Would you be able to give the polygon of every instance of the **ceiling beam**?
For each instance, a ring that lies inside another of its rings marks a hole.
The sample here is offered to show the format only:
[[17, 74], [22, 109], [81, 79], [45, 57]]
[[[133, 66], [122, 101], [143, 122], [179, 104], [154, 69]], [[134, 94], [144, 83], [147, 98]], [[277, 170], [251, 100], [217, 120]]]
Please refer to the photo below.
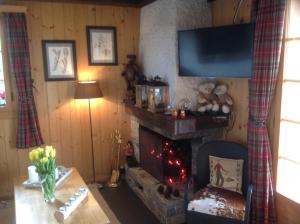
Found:
[[[156, 0], [33, 0], [31, 1], [48, 2], [55, 2], [74, 3], [91, 4], [100, 5], [112, 5], [121, 6], [138, 7], [142, 7], [155, 1]], [[27, 1], [25, 0], [0, 0], [0, 3], [7, 3], [18, 2]]]
[[142, 2], [138, 4], [140, 8], [141, 7], [142, 7], [151, 3], [157, 0], [142, 0], [144, 1], [140, 1]]

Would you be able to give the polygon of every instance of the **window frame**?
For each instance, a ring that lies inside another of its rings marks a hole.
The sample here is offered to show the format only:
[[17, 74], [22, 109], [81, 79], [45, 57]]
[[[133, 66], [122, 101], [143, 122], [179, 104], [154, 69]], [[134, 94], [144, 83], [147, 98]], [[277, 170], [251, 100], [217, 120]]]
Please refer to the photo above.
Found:
[[3, 24], [3, 17], [4, 16], [0, 15], [0, 31], [1, 43], [3, 66], [4, 79], [6, 98], [6, 105], [2, 106], [0, 106], [0, 118], [10, 118], [15, 116], [16, 108], [16, 103], [14, 99], [15, 93], [11, 90], [16, 89], [14, 84], [12, 83], [12, 79], [10, 75], [9, 63], [8, 58], [8, 53], [7, 44], [4, 27]]
[[[278, 174], [279, 172], [278, 165], [280, 158], [286, 161], [290, 160], [284, 156], [280, 155], [280, 145], [281, 123], [283, 121], [290, 121], [293, 123], [300, 123], [293, 120], [286, 119], [283, 115], [282, 109], [283, 100], [284, 88], [285, 83], [299, 83], [300, 86], [300, 81], [291, 79], [285, 77], [286, 63], [285, 63], [287, 47], [287, 43], [293, 41], [300, 41], [300, 36], [292, 38], [288, 36], [290, 16], [291, 2], [294, 0], [287, 0], [287, 5], [285, 23], [284, 34], [282, 42], [282, 52], [280, 60], [280, 65], [278, 79], [276, 87], [276, 91], [274, 95], [273, 115], [273, 120], [270, 120], [270, 125], [275, 129], [269, 133], [273, 134], [273, 140], [272, 142], [274, 150], [273, 159], [274, 163], [275, 191], [279, 201], [289, 204], [288, 205], [298, 209], [300, 205], [300, 203], [286, 196], [279, 191], [278, 190]], [[294, 161], [290, 161], [291, 163], [296, 162]]]

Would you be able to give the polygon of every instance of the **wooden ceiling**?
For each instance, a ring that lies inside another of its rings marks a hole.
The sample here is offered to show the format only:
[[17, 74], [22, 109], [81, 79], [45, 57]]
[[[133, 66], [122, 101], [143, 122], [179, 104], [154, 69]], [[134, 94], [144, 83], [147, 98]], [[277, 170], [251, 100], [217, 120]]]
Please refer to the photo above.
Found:
[[[157, 0], [32, 0], [35, 1], [56, 2], [75, 3], [80, 3], [93, 4], [97, 4], [114, 5], [126, 6], [137, 7], [142, 7], [155, 1]], [[9, 2], [12, 0], [6, 1], [8, 0], [0, 0], [0, 4], [2, 2]], [[23, 0], [14, 0], [17, 1], [25, 1]]]

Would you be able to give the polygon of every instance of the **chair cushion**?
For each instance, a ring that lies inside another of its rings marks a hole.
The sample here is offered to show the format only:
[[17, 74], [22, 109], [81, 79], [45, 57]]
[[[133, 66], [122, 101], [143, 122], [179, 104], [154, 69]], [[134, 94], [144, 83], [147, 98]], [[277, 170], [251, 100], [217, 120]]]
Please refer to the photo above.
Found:
[[241, 194], [242, 194], [241, 187], [242, 189], [243, 167], [243, 162], [245, 162], [241, 159], [235, 160], [237, 159], [230, 159], [212, 156], [210, 154], [209, 158], [210, 170], [210, 182], [209, 186], [211, 186], [218, 187], [237, 192]]
[[224, 217], [243, 221], [245, 214], [245, 200], [241, 194], [223, 189], [212, 187], [207, 187], [200, 190], [194, 195], [193, 200], [190, 201], [188, 205], [188, 211], [193, 211], [207, 214], [216, 216], [220, 216]]

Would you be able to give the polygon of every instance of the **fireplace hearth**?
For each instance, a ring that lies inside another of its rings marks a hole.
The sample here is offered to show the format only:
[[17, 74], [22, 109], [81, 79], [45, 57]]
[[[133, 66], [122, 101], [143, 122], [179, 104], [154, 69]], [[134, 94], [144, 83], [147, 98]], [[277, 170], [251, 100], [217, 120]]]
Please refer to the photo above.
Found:
[[140, 164], [142, 168], [148, 172], [153, 176], [159, 181], [164, 184], [170, 185], [177, 184], [181, 184], [185, 183], [190, 172], [191, 164], [191, 146], [189, 140], [171, 140], [144, 127], [139, 125], [140, 158]]
[[[127, 110], [136, 118], [132, 118], [131, 127], [135, 127], [132, 133], [133, 142], [137, 150], [136, 155], [140, 163], [140, 167], [134, 168], [128, 168], [126, 172], [126, 180], [128, 184], [144, 203], [163, 224], [179, 224], [184, 223], [185, 219], [183, 192], [184, 183], [188, 180], [189, 175], [196, 173], [196, 157], [198, 150], [202, 144], [211, 140], [220, 139], [223, 137], [223, 128], [228, 125], [228, 117], [208, 116], [190, 116], [186, 119], [180, 120], [175, 120], [169, 115], [153, 113], [141, 108], [133, 107], [128, 107]], [[168, 185], [179, 190], [179, 197], [172, 196], [166, 197], [158, 192], [158, 188], [162, 185]]]

